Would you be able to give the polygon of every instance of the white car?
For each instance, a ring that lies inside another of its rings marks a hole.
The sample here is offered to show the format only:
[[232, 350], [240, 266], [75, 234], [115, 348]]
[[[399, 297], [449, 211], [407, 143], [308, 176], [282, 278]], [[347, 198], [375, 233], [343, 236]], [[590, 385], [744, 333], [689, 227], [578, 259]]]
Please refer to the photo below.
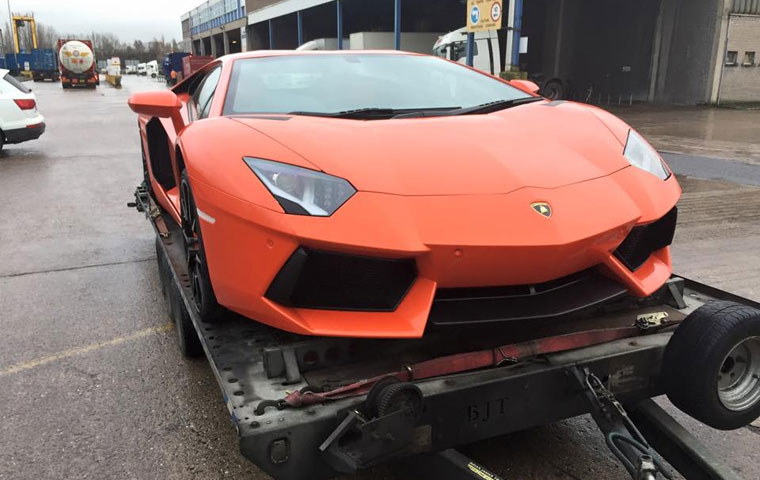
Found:
[[36, 97], [27, 87], [10, 75], [8, 70], [0, 69], [0, 149], [6, 144], [15, 144], [39, 138], [45, 131], [44, 119], [37, 109]]

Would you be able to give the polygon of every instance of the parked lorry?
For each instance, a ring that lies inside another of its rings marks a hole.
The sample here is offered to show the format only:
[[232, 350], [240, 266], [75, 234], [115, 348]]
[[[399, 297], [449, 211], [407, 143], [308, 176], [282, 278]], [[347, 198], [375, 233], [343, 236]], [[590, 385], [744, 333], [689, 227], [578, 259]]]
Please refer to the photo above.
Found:
[[146, 75], [146, 63], [138, 63], [136, 67], [136, 71], [138, 75]]
[[81, 86], [81, 87], [94, 88], [99, 84], [99, 76], [96, 70], [96, 64], [93, 46], [91, 40], [63, 39], [59, 39], [57, 43], [58, 57], [61, 84], [64, 89]]
[[[302, 51], [319, 50], [337, 50], [337, 38], [319, 38], [306, 42], [299, 46], [296, 50]], [[343, 49], [350, 49], [350, 40], [347, 38], [343, 38]]]
[[[512, 33], [505, 29], [494, 31], [485, 31], [475, 32], [473, 50], [473, 67], [477, 69], [497, 76], [508, 69], [506, 57], [507, 34]], [[434, 55], [464, 64], [466, 63], [467, 32], [464, 27], [442, 35], [435, 43], [433, 49]], [[567, 75], [556, 72], [532, 72], [526, 77], [539, 85], [541, 95], [552, 100], [568, 98], [572, 84]]]
[[208, 63], [214, 60], [214, 56], [200, 56], [190, 55], [182, 58], [182, 68], [183, 78], [186, 78], [196, 71], [204, 66]]
[[137, 74], [137, 66], [139, 62], [138, 60], [134, 59], [127, 59], [124, 61], [125, 73], [128, 74]]
[[[395, 37], [393, 32], [355, 32], [350, 35], [350, 45], [348, 46], [344, 43], [343, 49], [362, 50], [393, 49], [395, 45]], [[440, 37], [441, 33], [419, 32], [401, 32], [401, 50], [411, 52], [430, 54], [430, 45]]]
[[[342, 44], [342, 49], [346, 50], [350, 49], [355, 50], [389, 49], [393, 49], [395, 45], [394, 32], [356, 32], [351, 34], [349, 38], [344, 38]], [[430, 45], [438, 39], [441, 34], [437, 33], [417, 32], [403, 32], [401, 35], [401, 50], [420, 53], [430, 53]], [[333, 37], [331, 38], [322, 38], [316, 39], [306, 42], [297, 48], [297, 50], [338, 50], [338, 45], [337, 38]]]
[[53, 49], [32, 49], [31, 65], [32, 77], [35, 82], [39, 81], [50, 80], [57, 82], [60, 78], [60, 73], [57, 62], [55, 52]]
[[158, 76], [159, 72], [158, 63], [155, 59], [146, 63], [146, 75], [152, 78], [156, 78]]
[[[484, 72], [496, 75], [505, 70], [505, 41], [499, 42], [499, 35], [497, 31], [490, 30], [475, 32], [473, 50], [473, 67]], [[433, 51], [434, 55], [464, 64], [466, 63], [467, 49], [467, 33], [463, 27], [439, 37], [434, 44]]]
[[[173, 85], [182, 80], [183, 76], [182, 60], [191, 54], [187, 52], [171, 52], [165, 56], [162, 66], [164, 74], [168, 85]], [[171, 72], [175, 72], [173, 77]]]

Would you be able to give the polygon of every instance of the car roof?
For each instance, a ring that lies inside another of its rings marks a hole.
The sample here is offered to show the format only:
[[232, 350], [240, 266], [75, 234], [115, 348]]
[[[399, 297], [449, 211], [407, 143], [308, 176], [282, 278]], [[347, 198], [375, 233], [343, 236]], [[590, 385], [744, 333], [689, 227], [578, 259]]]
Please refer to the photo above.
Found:
[[277, 56], [331, 55], [362, 55], [371, 54], [394, 55], [402, 56], [407, 55], [422, 56], [423, 54], [396, 50], [256, 50], [245, 52], [225, 55], [218, 60], [225, 62], [248, 58], [259, 58]]
[[9, 70], [0, 68], [0, 77], [4, 77], [5, 75], [9, 73]]

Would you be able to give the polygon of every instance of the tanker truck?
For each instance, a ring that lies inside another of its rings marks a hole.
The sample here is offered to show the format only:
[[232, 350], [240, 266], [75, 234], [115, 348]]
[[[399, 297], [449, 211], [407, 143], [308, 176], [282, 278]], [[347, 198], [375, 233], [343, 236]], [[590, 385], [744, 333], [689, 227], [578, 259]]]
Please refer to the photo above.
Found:
[[57, 43], [58, 59], [61, 84], [64, 89], [75, 87], [95, 88], [99, 83], [99, 76], [96, 68], [96, 64], [92, 42], [88, 40], [64, 39], [59, 39]]

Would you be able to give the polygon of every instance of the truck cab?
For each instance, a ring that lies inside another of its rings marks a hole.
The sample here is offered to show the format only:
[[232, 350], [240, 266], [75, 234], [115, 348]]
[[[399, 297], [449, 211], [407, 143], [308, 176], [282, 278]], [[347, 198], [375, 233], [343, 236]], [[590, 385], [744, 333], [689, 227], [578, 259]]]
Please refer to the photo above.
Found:
[[[503, 50], [497, 31], [482, 31], [474, 33], [473, 67], [477, 69], [493, 75], [497, 75], [504, 70], [504, 59]], [[441, 36], [434, 45], [433, 50], [434, 55], [464, 64], [466, 63], [467, 49], [467, 33], [464, 27]]]
[[155, 79], [158, 75], [159, 70], [158, 67], [158, 62], [155, 60], [148, 62], [145, 65], [145, 74], [150, 77]]
[[137, 65], [137, 70], [136, 70], [138, 75], [146, 75], [146, 65], [145, 63], [141, 63]]

